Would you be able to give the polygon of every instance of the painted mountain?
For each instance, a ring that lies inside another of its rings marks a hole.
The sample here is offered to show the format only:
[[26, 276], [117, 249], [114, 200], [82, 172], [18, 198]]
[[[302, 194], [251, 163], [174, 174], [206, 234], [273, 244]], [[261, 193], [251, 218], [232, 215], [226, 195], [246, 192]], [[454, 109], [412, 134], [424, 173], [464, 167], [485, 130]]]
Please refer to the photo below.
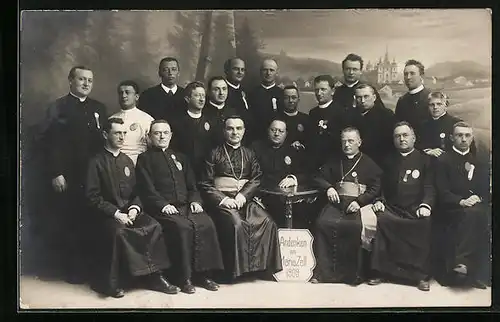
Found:
[[474, 79], [491, 78], [491, 69], [485, 66], [473, 61], [466, 61], [452, 62], [448, 61], [446, 62], [438, 63], [429, 67], [425, 72], [427, 76], [433, 76], [442, 79], [452, 79], [461, 76], [463, 76], [468, 79]]

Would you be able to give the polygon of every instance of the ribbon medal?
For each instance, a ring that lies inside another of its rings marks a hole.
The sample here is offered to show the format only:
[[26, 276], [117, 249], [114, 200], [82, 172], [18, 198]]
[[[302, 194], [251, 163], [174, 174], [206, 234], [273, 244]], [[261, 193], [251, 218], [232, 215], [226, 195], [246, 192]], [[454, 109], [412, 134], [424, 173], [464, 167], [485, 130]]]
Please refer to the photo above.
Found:
[[134, 131], [138, 128], [138, 124], [136, 123], [132, 123], [130, 126], [130, 130], [133, 131]]
[[300, 132], [303, 132], [304, 130], [304, 126], [302, 124], [298, 124], [297, 126], [297, 130]]
[[407, 182], [408, 180], [408, 176], [413, 172], [410, 170], [406, 170], [405, 175], [403, 179], [403, 182]]
[[446, 138], [445, 137], [445, 133], [440, 133], [439, 137], [442, 139]]
[[420, 174], [419, 170], [417, 169], [416, 169], [412, 171], [412, 174], [411, 174], [414, 179], [415, 179], [419, 178]]
[[124, 170], [124, 174], [128, 177], [130, 176], [130, 170], [128, 166], [125, 166]]
[[274, 111], [277, 111], [277, 100], [274, 96], [272, 99], [272, 106]]
[[179, 171], [182, 171], [182, 164], [178, 161], [176, 159], [175, 155], [173, 154], [172, 153], [171, 157]]
[[207, 132], [208, 131], [210, 130], [210, 126], [209, 122], [205, 122], [204, 124], [204, 128]]
[[467, 162], [465, 162], [465, 169], [468, 173], [470, 171], [472, 167], [471, 163]]
[[96, 122], [98, 130], [99, 129], [100, 129], [99, 119], [99, 115], [96, 111], [94, 114], [94, 115]]
[[355, 171], [351, 173], [352, 177], [355, 178], [357, 177], [357, 173]]
[[292, 162], [291, 158], [289, 156], [285, 156], [284, 161], [286, 165], [290, 165]]

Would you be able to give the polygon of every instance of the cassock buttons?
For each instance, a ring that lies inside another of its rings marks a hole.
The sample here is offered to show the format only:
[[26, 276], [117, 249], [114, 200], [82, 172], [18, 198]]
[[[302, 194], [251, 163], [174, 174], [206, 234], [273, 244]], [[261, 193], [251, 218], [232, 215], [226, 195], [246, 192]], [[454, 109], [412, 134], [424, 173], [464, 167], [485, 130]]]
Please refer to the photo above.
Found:
[[125, 166], [124, 170], [124, 174], [128, 177], [130, 176], [130, 170], [128, 166]]
[[289, 156], [285, 156], [284, 161], [286, 165], [291, 165], [292, 161], [290, 157]]

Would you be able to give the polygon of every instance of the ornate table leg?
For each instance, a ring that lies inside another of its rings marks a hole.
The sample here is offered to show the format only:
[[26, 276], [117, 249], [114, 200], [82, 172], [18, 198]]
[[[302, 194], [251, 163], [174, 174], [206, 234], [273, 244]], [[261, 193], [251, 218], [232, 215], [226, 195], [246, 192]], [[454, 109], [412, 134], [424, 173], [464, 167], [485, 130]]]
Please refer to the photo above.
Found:
[[291, 198], [286, 198], [285, 203], [285, 212], [286, 226], [288, 229], [292, 229], [292, 215], [293, 203]]

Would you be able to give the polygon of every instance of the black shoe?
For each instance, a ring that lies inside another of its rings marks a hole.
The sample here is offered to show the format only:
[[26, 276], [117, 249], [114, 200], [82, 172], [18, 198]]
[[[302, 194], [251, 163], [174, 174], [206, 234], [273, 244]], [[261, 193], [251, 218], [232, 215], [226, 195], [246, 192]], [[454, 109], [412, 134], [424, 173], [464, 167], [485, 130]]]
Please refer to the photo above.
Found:
[[348, 284], [352, 286], [356, 287], [362, 284], [363, 282], [364, 284], [364, 279], [358, 276], [354, 279], [355, 280], [349, 282]]
[[107, 295], [114, 298], [120, 298], [124, 297], [124, 290], [120, 288], [115, 288], [117, 289], [112, 289], [107, 292]]
[[162, 292], [168, 294], [176, 294], [179, 292], [179, 288], [174, 285], [170, 284], [161, 274], [155, 274], [150, 280], [149, 285], [151, 290]]
[[311, 278], [309, 282], [313, 284], [319, 284], [320, 282], [318, 278], [312, 277], [314, 278]]
[[481, 281], [479, 280], [474, 280], [471, 284], [472, 287], [478, 289], [487, 289], [487, 285]]
[[188, 281], [187, 279], [182, 287], [181, 286], [181, 291], [184, 293], [189, 294], [193, 294], [197, 291], [189, 278]]
[[367, 284], [373, 286], [381, 284], [384, 281], [380, 278], [372, 278], [367, 281]]
[[462, 264], [458, 264], [453, 270], [456, 274], [464, 276], [467, 275], [468, 269], [466, 265]]
[[424, 280], [420, 280], [422, 281], [419, 281], [417, 288], [422, 291], [430, 291], [430, 285], [429, 281]]
[[219, 285], [217, 283], [210, 279], [206, 278], [207, 279], [203, 279], [199, 284], [201, 288], [202, 287], [210, 291], [216, 291], [219, 289]]

